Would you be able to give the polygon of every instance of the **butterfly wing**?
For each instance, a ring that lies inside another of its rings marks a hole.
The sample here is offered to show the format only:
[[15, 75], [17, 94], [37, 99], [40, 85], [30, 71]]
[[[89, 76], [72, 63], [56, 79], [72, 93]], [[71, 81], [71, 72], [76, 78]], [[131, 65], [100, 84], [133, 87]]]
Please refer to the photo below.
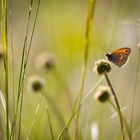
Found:
[[131, 52], [131, 48], [123, 48], [119, 49], [114, 52], [110, 54], [105, 55], [107, 56], [109, 61], [110, 61], [119, 67], [122, 67], [125, 63], [126, 65], [126, 63]]
[[129, 56], [131, 52], [131, 48], [121, 48], [111, 53], [112, 54], [125, 54]]
[[128, 55], [124, 54], [118, 54], [120, 55], [114, 54], [116, 58], [116, 61], [112, 62], [115, 64], [120, 67], [122, 67], [125, 63], [126, 65], [126, 63], [128, 59]]

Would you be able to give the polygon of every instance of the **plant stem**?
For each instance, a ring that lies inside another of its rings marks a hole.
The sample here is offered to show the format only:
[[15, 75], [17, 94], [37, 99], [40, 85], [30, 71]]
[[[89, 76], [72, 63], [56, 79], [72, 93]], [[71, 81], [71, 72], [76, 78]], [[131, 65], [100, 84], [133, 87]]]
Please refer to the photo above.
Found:
[[8, 83], [9, 85], [8, 80], [8, 48], [7, 33], [7, 1], [5, 0], [1, 0], [1, 10], [2, 16], [1, 23], [2, 39], [3, 46], [4, 52], [4, 70], [5, 84], [5, 88], [6, 104], [6, 126], [7, 140], [9, 140], [9, 102], [8, 87]]
[[53, 111], [59, 122], [61, 128], [62, 127], [65, 125], [65, 121], [63, 117], [62, 113], [55, 101], [53, 97], [47, 93], [44, 93], [43, 96], [44, 96], [46, 101], [51, 107], [51, 108]]
[[19, 118], [19, 122], [18, 135], [18, 140], [20, 140], [21, 130], [21, 124], [22, 114], [22, 110], [23, 106], [22, 108], [23, 104], [23, 92], [24, 84], [23, 82], [22, 89], [21, 97], [20, 106], [20, 111]]
[[37, 117], [40, 107], [43, 96], [42, 94], [40, 97], [40, 98], [39, 102], [36, 108], [35, 114], [30, 128], [28, 133], [27, 140], [29, 140], [31, 134], [36, 121]]
[[97, 81], [97, 82], [92, 88], [86, 95], [82, 100], [81, 102], [74, 111], [71, 115], [64, 127], [59, 134], [57, 138], [57, 140], [60, 140], [65, 131], [67, 130], [71, 122], [77, 113], [78, 110], [79, 112], [79, 110], [88, 97], [92, 94], [93, 90], [97, 87], [104, 78], [103, 76], [102, 78]]
[[[45, 98], [47, 102], [50, 106], [53, 111], [53, 113], [54, 113], [56, 117], [59, 122], [60, 127], [63, 128], [65, 125], [65, 120], [64, 119], [61, 111], [56, 103], [56, 102], [53, 97], [49, 94], [48, 93], [44, 93], [43, 95]], [[66, 139], [69, 140], [70, 138], [68, 131], [65, 136]]]
[[136, 67], [136, 75], [135, 79], [134, 92], [132, 98], [132, 105], [131, 112], [130, 125], [130, 130], [132, 133], [133, 129], [133, 125], [134, 113], [135, 104], [136, 96], [136, 92], [138, 77], [139, 68], [140, 58], [140, 48], [137, 49], [139, 49], [138, 52], [138, 59]]
[[[30, 52], [32, 42], [34, 34], [36, 23], [39, 11], [40, 3], [41, 0], [38, 0], [36, 13], [33, 26], [30, 39], [28, 47], [27, 45], [28, 33], [29, 35], [28, 31], [29, 29], [29, 25], [31, 17], [32, 8], [34, 0], [31, 0], [30, 9], [29, 8], [27, 23], [25, 36], [24, 41], [22, 53], [22, 58], [21, 62], [20, 73], [18, 85], [18, 96], [16, 102], [16, 108], [14, 116], [14, 119], [12, 124], [12, 128], [10, 136], [10, 140], [11, 140], [13, 133], [14, 126], [16, 122], [18, 110], [20, 96], [21, 96], [22, 85], [24, 81], [25, 74], [28, 60]], [[26, 53], [26, 58], [25, 55], [25, 51]]]
[[[128, 123], [123, 115], [122, 116], [122, 117], [126, 130], [128, 134], [129, 139], [132, 140], [133, 140], [132, 136], [132, 132], [130, 130]], [[109, 101], [108, 101], [110, 105], [114, 108], [114, 109], [118, 114], [118, 110], [114, 104], [110, 99]]]
[[49, 115], [48, 107], [46, 107], [48, 120], [49, 125], [51, 134], [52, 140], [54, 140], [54, 136], [53, 132], [52, 125], [50, 118], [50, 113]]
[[114, 98], [118, 111], [118, 113], [120, 121], [121, 128], [122, 134], [122, 140], [125, 140], [124, 125], [123, 122], [122, 114], [119, 102], [116, 94], [109, 79], [108, 75], [105, 73], [104, 75], [107, 82], [110, 88]]
[[12, 56], [11, 54], [12, 66], [12, 78], [13, 82], [12, 83], [13, 89], [12, 93], [13, 91], [13, 112], [15, 112], [15, 89], [14, 91], [15, 83], [15, 73], [14, 66], [15, 68], [14, 59], [14, 48], [13, 35], [13, 23], [12, 10], [12, 0], [10, 0], [10, 32], [11, 46], [11, 52]]
[[[87, 67], [88, 56], [90, 43], [90, 36], [92, 25], [93, 15], [95, 7], [95, 4], [96, 0], [89, 0], [88, 8], [87, 19], [86, 23], [85, 36], [85, 52], [83, 68], [82, 75], [81, 84], [79, 92], [74, 106], [74, 109], [76, 105], [79, 105], [82, 99], [84, 87], [85, 81], [85, 79]], [[75, 140], [77, 139], [78, 131], [78, 121], [80, 113], [80, 110], [79, 110], [76, 117], [76, 125], [74, 137]]]

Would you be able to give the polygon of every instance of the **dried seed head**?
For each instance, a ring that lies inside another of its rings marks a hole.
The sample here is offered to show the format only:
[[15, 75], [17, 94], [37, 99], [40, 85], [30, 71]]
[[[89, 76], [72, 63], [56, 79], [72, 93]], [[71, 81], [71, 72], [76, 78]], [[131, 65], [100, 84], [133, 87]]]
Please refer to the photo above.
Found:
[[95, 62], [95, 65], [93, 71], [95, 71], [95, 72], [99, 74], [97, 75], [102, 75], [110, 72], [111, 68], [111, 65], [109, 61], [104, 59], [100, 60], [99, 60]]
[[52, 70], [55, 66], [56, 64], [56, 60], [54, 54], [46, 52], [44, 53], [42, 53], [37, 56], [35, 61], [35, 65], [37, 69], [37, 70], [42, 71], [48, 71]]
[[34, 76], [29, 77], [28, 82], [28, 87], [29, 91], [35, 92], [39, 92], [42, 91], [43, 87], [44, 88], [46, 82], [45, 79], [44, 79], [38, 75], [34, 75]]
[[105, 86], [100, 86], [96, 92], [94, 96], [95, 99], [100, 102], [103, 103], [109, 100], [111, 94], [110, 91], [109, 87]]

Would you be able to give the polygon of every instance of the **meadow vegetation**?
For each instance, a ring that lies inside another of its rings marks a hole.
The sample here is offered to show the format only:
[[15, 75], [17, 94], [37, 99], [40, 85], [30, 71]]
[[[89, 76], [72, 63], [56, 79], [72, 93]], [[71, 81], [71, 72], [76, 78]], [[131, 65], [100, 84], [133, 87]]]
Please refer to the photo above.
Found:
[[[140, 30], [140, 0], [75, 0], [26, 0], [22, 1], [14, 0], [0, 0], [0, 25], [1, 23], [0, 34], [0, 140], [139, 140], [140, 134], [140, 114], [139, 107], [140, 103], [139, 99], [140, 85]], [[132, 51], [128, 58], [128, 62], [122, 67], [118, 67], [105, 58], [106, 54], [124, 47], [129, 47]]]

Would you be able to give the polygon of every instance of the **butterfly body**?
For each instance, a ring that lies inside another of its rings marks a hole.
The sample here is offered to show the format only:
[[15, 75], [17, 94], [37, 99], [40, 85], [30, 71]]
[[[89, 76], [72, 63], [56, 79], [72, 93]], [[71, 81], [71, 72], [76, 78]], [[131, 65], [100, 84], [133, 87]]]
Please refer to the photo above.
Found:
[[128, 58], [131, 52], [131, 48], [122, 48], [120, 49], [119, 49], [111, 53], [107, 53], [106, 55], [107, 59], [119, 67], [122, 67], [125, 63], [126, 65], [126, 63], [128, 60]]

